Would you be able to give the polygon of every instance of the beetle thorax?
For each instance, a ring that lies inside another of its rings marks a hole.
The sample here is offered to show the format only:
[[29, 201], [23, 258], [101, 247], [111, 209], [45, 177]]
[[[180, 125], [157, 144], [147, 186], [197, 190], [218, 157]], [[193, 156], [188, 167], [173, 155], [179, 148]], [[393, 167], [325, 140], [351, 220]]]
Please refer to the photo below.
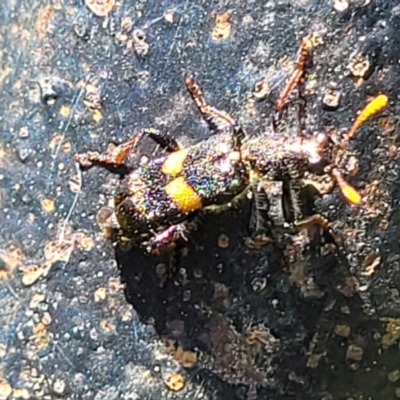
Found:
[[334, 144], [330, 137], [323, 133], [319, 133], [311, 138], [304, 141], [301, 146], [302, 147], [302, 151], [308, 158], [310, 170], [315, 170], [314, 172], [319, 173], [317, 172], [323, 173], [323, 169], [324, 167], [333, 163], [334, 154]]

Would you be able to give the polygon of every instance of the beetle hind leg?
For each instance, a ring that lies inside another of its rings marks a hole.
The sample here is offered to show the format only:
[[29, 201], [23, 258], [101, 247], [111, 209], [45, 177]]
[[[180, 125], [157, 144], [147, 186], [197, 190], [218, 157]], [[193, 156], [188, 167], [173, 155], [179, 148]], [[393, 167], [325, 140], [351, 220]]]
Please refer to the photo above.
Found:
[[181, 147], [177, 141], [172, 137], [166, 134], [154, 129], [149, 129], [144, 131], [144, 134], [148, 135], [151, 139], [163, 149], [164, 149], [169, 152], [173, 152], [177, 151], [181, 149]]
[[340, 238], [336, 235], [332, 229], [328, 220], [320, 214], [315, 214], [305, 218], [294, 223], [295, 227], [300, 230], [303, 229], [307, 230], [311, 235], [313, 231], [316, 227], [320, 227], [325, 231], [337, 246], [340, 242]]
[[293, 180], [291, 181], [284, 181], [282, 187], [282, 210], [284, 219], [290, 228], [296, 231], [306, 230], [310, 239], [317, 239], [318, 235], [316, 236], [318, 228], [322, 228], [325, 238], [338, 245], [340, 240], [333, 230], [328, 220], [316, 211], [314, 202], [316, 197], [322, 194], [315, 186], [304, 180]]
[[125, 162], [129, 154], [136, 150], [142, 138], [146, 135], [162, 148], [169, 152], [173, 152], [179, 150], [180, 146], [175, 139], [155, 129], [146, 129], [134, 134], [128, 141], [118, 145], [111, 143], [109, 144], [105, 153], [89, 152], [75, 155], [75, 159], [81, 167], [89, 168], [94, 164], [98, 164], [115, 168], [125, 166]]
[[112, 143], [109, 144], [105, 153], [91, 152], [80, 154], [76, 154], [74, 158], [77, 163], [82, 167], [88, 168], [95, 164], [100, 164], [105, 166], [116, 167], [124, 166], [125, 160], [130, 152], [134, 151], [143, 136], [143, 132], [139, 132], [134, 134], [131, 139], [126, 142], [119, 145], [116, 145]]
[[183, 222], [182, 223], [171, 226], [159, 232], [155, 233], [146, 241], [142, 244], [147, 250], [151, 254], [160, 254], [169, 250], [173, 250], [176, 246], [176, 242], [181, 239], [187, 241], [187, 235], [189, 231], [188, 223]]

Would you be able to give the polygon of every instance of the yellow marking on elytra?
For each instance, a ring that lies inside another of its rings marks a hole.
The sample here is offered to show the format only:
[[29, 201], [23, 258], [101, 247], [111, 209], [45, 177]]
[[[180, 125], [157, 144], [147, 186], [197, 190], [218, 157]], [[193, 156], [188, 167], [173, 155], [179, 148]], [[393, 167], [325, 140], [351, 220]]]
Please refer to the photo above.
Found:
[[183, 213], [188, 213], [202, 208], [202, 202], [201, 198], [190, 185], [186, 183], [183, 177], [179, 177], [169, 182], [165, 187], [165, 192], [169, 197], [176, 205], [179, 211]]
[[187, 157], [188, 153], [188, 149], [184, 149], [173, 152], [167, 156], [163, 165], [162, 166], [161, 171], [165, 174], [175, 176], [179, 175], [182, 171], [183, 167], [183, 164]]
[[363, 108], [350, 129], [341, 142], [339, 147], [343, 148], [352, 137], [358, 128], [367, 120], [371, 117], [375, 115], [380, 111], [387, 106], [389, 100], [386, 95], [380, 94], [372, 99], [367, 105]]

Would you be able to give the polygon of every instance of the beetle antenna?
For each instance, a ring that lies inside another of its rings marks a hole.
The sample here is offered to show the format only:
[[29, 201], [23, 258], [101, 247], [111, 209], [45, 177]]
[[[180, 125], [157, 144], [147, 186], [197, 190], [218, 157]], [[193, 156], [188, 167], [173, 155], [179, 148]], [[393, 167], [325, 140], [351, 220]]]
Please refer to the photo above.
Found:
[[[369, 101], [361, 111], [351, 127], [339, 143], [337, 147], [339, 149], [343, 149], [352, 138], [359, 127], [365, 122], [386, 107], [389, 101], [387, 96], [381, 93]], [[334, 165], [329, 168], [327, 172], [330, 176], [338, 185], [341, 192], [347, 201], [353, 205], [357, 205], [361, 203], [361, 194], [345, 180], [338, 166]]]
[[357, 190], [346, 181], [343, 177], [341, 172], [337, 166], [333, 166], [328, 172], [331, 178], [337, 183], [340, 190], [343, 195], [348, 202], [354, 205], [359, 205], [361, 202], [361, 196]]
[[385, 108], [388, 103], [388, 96], [381, 94], [372, 99], [361, 111], [358, 116], [349, 130], [345, 135], [339, 144], [339, 148], [344, 148], [354, 135], [357, 129], [366, 121], [370, 118], [375, 115], [384, 108]]

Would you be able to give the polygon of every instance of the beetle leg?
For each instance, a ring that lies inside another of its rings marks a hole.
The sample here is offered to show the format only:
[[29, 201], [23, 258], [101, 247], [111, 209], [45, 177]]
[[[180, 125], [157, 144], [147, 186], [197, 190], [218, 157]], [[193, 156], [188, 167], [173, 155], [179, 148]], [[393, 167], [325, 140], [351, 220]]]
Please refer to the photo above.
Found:
[[154, 254], [159, 254], [172, 249], [175, 248], [176, 243], [179, 239], [183, 239], [187, 242], [188, 224], [184, 222], [179, 224], [173, 225], [169, 227], [162, 231], [155, 233], [150, 239], [143, 243], [143, 245], [149, 253]]
[[331, 228], [328, 220], [324, 217], [316, 212], [314, 204], [316, 196], [320, 196], [321, 194], [317, 187], [311, 184], [309, 180], [291, 180], [289, 181], [283, 181], [282, 188], [282, 208], [285, 221], [292, 227], [298, 230], [305, 229], [309, 232], [310, 236], [314, 236], [314, 229], [318, 226], [322, 228], [333, 240], [336, 243], [338, 243], [338, 239]]
[[274, 239], [269, 236], [272, 232], [272, 222], [268, 214], [270, 207], [270, 203], [269, 198], [265, 190], [257, 185], [252, 185], [252, 192], [253, 196], [251, 214], [249, 226], [250, 231], [250, 235], [247, 241], [248, 245], [253, 248], [259, 248], [269, 243]]
[[286, 222], [290, 224], [294, 223], [296, 219], [296, 214], [297, 216], [299, 211], [297, 206], [298, 202], [297, 202], [299, 195], [299, 190], [295, 191], [294, 184], [290, 179], [284, 179], [282, 182], [282, 193], [281, 202], [283, 217]]
[[180, 150], [181, 148], [177, 141], [172, 137], [166, 134], [154, 129], [148, 129], [142, 133], [146, 134], [156, 143], [162, 148], [169, 152], [174, 152]]
[[228, 130], [226, 129], [233, 130], [234, 146], [234, 150], [239, 150], [241, 142], [245, 136], [241, 127], [233, 117], [231, 117], [229, 113], [219, 110], [216, 108], [209, 105], [204, 97], [200, 88], [191, 76], [187, 76], [185, 79], [186, 86], [193, 100], [197, 106], [204, 120], [208, 123], [210, 127], [219, 133]]
[[288, 99], [291, 93], [299, 84], [304, 75], [306, 63], [310, 55], [310, 52], [312, 48], [312, 44], [310, 38], [304, 37], [301, 42], [296, 62], [295, 69], [278, 99], [275, 105], [275, 112], [273, 118], [273, 126], [275, 131], [280, 121], [282, 110], [287, 102]]
[[340, 239], [333, 231], [328, 220], [320, 214], [315, 214], [298, 221], [294, 224], [297, 229], [306, 229], [309, 233], [313, 231], [313, 229], [317, 226], [321, 227], [333, 240], [336, 244], [340, 243]]
[[250, 221], [250, 229], [253, 236], [257, 236], [264, 233], [269, 230], [268, 221], [269, 219], [268, 212], [270, 208], [270, 202], [267, 193], [261, 188], [257, 185], [252, 185], [252, 196], [253, 194], [252, 207]]
[[307, 229], [311, 228], [316, 225], [318, 225], [327, 230], [329, 229], [329, 222], [326, 218], [319, 214], [315, 214], [313, 215], [305, 218], [299, 221], [295, 221], [295, 226], [300, 229]]
[[101, 164], [107, 166], [116, 167], [123, 166], [126, 158], [130, 152], [134, 150], [143, 136], [143, 131], [138, 133], [134, 134], [132, 138], [126, 142], [119, 145], [116, 145], [112, 143], [109, 144], [105, 153], [91, 152], [80, 154], [75, 154], [75, 160], [79, 163], [81, 167], [90, 167], [94, 164]]
[[179, 151], [180, 147], [175, 139], [154, 129], [147, 129], [137, 133], [135, 133], [131, 139], [126, 142], [119, 145], [116, 145], [112, 143], [109, 144], [105, 153], [89, 152], [75, 155], [75, 160], [83, 167], [90, 167], [94, 164], [100, 164], [113, 167], [118, 167], [123, 166], [128, 155], [136, 149], [141, 139], [146, 135], [147, 135], [156, 143], [169, 152]]

